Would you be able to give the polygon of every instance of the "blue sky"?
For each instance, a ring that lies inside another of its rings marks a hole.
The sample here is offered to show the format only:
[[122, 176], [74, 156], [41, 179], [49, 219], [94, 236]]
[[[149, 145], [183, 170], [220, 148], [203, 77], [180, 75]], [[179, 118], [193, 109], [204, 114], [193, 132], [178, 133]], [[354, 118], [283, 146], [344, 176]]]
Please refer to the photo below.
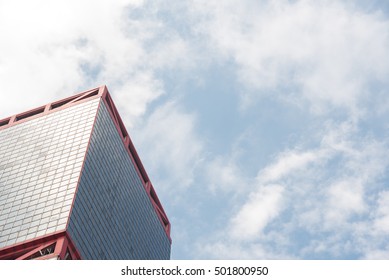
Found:
[[386, 1], [276, 0], [215, 1], [153, 1], [131, 0], [109, 1], [16, 1], [0, 0], [0, 82], [1, 86], [0, 119], [105, 83], [112, 94], [135, 145], [172, 223], [172, 259], [389, 259], [389, 253], [389, 125], [389, 6]]

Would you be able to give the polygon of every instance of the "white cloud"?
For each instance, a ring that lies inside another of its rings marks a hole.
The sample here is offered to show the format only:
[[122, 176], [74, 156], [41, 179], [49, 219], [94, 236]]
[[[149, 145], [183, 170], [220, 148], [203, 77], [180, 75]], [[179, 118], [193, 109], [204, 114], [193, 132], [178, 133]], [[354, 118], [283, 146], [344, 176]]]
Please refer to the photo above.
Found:
[[[257, 94], [277, 94], [279, 98], [308, 100], [314, 113], [324, 113], [333, 106], [347, 108], [353, 114], [358, 116], [360, 107], [364, 107], [363, 100], [367, 98], [374, 98], [375, 94], [370, 90], [371, 82], [378, 82], [386, 85], [389, 72], [389, 64], [381, 58], [389, 56], [388, 22], [378, 14], [367, 14], [350, 5], [336, 1], [244, 1], [238, 5], [233, 1], [198, 1], [193, 11], [199, 14], [199, 30], [209, 38], [210, 45], [225, 58], [233, 60], [239, 68], [238, 77], [249, 91], [253, 90], [247, 100], [251, 102]], [[376, 106], [382, 101], [377, 101]]]
[[142, 153], [141, 156], [145, 163], [147, 170], [154, 174], [153, 178], [153, 182], [158, 182], [158, 186], [168, 188], [180, 189], [188, 187], [193, 183], [195, 171], [198, 165], [202, 160], [202, 153], [203, 145], [195, 130], [196, 122], [196, 117], [192, 114], [185, 113], [176, 103], [170, 102], [161, 106], [148, 117], [145, 123], [138, 126], [137, 130], [134, 134], [137, 146]]
[[293, 175], [292, 173], [298, 170], [304, 170], [310, 163], [314, 163], [318, 161], [321, 157], [320, 152], [318, 153], [314, 151], [306, 151], [300, 152], [296, 150], [286, 152], [280, 155], [277, 161], [269, 166], [260, 171], [258, 175], [258, 180], [264, 183], [272, 182], [280, 180], [284, 177]]
[[115, 98], [115, 103], [126, 125], [131, 127], [136, 121], [138, 117], [143, 115], [146, 111], [148, 104], [165, 93], [164, 91], [162, 82], [154, 77], [152, 73], [140, 72], [141, 73], [136, 73], [131, 77], [128, 78], [124, 84], [119, 85], [112, 90]]
[[210, 189], [214, 192], [219, 190], [231, 192], [236, 194], [242, 191], [247, 189], [248, 180], [244, 176], [241, 171], [239, 166], [236, 164], [235, 159], [231, 158], [221, 157], [217, 157], [210, 161], [206, 166], [206, 173], [208, 180], [210, 183]]
[[[187, 44], [178, 36], [169, 36], [168, 39], [162, 38], [155, 44], [149, 44], [148, 37], [171, 32], [170, 28], [161, 21], [155, 14], [151, 14], [150, 18], [138, 20], [129, 18], [131, 12], [142, 7], [144, 1], [132, 0], [114, 1], [67, 1], [56, 3], [46, 0], [37, 1], [0, 1], [0, 32], [2, 36], [0, 67], [0, 78], [2, 89], [0, 96], [2, 101], [0, 105], [1, 118], [62, 98], [82, 90], [106, 84], [117, 101], [123, 115], [132, 123], [145, 112], [147, 105], [163, 93], [164, 84], [155, 74], [160, 67], [166, 68], [184, 64], [182, 57], [189, 58]], [[167, 52], [161, 53], [163, 49], [175, 50], [167, 55]]]
[[[304, 149], [304, 145], [279, 153], [274, 160], [258, 171], [257, 184], [249, 185], [252, 190], [243, 200], [234, 199], [233, 215], [228, 219], [228, 227], [218, 233], [225, 240], [214, 245], [205, 243], [219, 258], [230, 258], [231, 254], [243, 258], [253, 258], [261, 256], [265, 258], [295, 256], [311, 258], [318, 256], [330, 256], [337, 258], [346, 255], [365, 257], [379, 256], [367, 253], [380, 249], [383, 233], [388, 231], [389, 212], [386, 206], [389, 196], [385, 191], [381, 193], [376, 203], [374, 193], [380, 188], [379, 180], [389, 166], [388, 142], [372, 140], [370, 136], [361, 136], [356, 125], [350, 122], [345, 122], [340, 124], [328, 123], [320, 134], [316, 147]], [[289, 250], [298, 247], [297, 251]], [[215, 240], [221, 239], [215, 236]], [[254, 249], [260, 249], [260, 253]]]
[[244, 204], [236, 215], [231, 219], [230, 232], [232, 238], [240, 240], [249, 240], [258, 239], [265, 228], [280, 212], [282, 209], [282, 195], [285, 188], [279, 185], [269, 185], [261, 187], [255, 192], [250, 194], [248, 201]]
[[337, 182], [332, 185], [328, 187], [328, 204], [326, 207], [327, 212], [324, 212], [325, 218], [325, 222], [329, 224], [332, 228], [335, 225], [339, 226], [343, 226], [349, 216], [353, 214], [359, 214], [366, 210], [366, 204], [364, 200], [364, 189], [363, 185], [359, 181], [355, 181], [351, 178], [347, 178], [346, 180]]
[[365, 255], [364, 259], [377, 260], [388, 260], [389, 258], [389, 248], [386, 248], [386, 251], [385, 249], [381, 250], [374, 250], [370, 251]]
[[374, 224], [374, 228], [378, 234], [388, 234], [389, 232], [389, 191], [384, 191], [379, 194], [379, 198], [377, 202], [376, 218], [375, 219]]

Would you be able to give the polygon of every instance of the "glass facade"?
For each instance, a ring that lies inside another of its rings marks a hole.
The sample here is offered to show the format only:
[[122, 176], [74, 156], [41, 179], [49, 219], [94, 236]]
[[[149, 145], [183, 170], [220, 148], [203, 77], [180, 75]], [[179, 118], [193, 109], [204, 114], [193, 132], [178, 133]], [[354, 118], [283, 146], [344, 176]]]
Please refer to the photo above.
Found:
[[9, 246], [59, 231], [65, 230], [86, 151], [98, 105], [99, 99], [96, 99], [25, 121], [0, 131], [0, 248]]
[[86, 157], [68, 227], [68, 232], [79, 251], [83, 259], [170, 259], [170, 242], [145, 190], [142, 182], [126, 149], [103, 100], [101, 100]]

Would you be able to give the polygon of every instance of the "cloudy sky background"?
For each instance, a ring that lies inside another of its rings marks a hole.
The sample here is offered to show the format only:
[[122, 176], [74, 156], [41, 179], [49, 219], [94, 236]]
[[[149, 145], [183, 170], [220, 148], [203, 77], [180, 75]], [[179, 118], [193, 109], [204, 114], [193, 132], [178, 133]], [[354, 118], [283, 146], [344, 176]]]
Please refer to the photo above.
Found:
[[120, 112], [136, 147], [172, 223], [172, 259], [389, 259], [389, 254], [389, 58], [389, 1], [275, 0], [220, 1], [216, 0], [178, 1], [107, 0], [29, 1], [0, 0], [0, 119], [103, 84], [107, 85]]

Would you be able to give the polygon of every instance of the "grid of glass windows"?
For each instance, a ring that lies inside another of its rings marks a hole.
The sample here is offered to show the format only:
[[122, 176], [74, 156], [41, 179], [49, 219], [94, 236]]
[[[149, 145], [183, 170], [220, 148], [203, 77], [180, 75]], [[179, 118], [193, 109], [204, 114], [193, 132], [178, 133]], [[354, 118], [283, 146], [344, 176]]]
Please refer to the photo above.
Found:
[[0, 248], [11, 245], [65, 229], [74, 195], [75, 189], [78, 181], [97, 110], [99, 98], [83, 103], [15, 125], [6, 129], [0, 130]]
[[83, 259], [170, 259], [170, 242], [161, 224], [139, 177], [103, 101], [101, 101], [86, 158], [68, 227], [68, 231]]

